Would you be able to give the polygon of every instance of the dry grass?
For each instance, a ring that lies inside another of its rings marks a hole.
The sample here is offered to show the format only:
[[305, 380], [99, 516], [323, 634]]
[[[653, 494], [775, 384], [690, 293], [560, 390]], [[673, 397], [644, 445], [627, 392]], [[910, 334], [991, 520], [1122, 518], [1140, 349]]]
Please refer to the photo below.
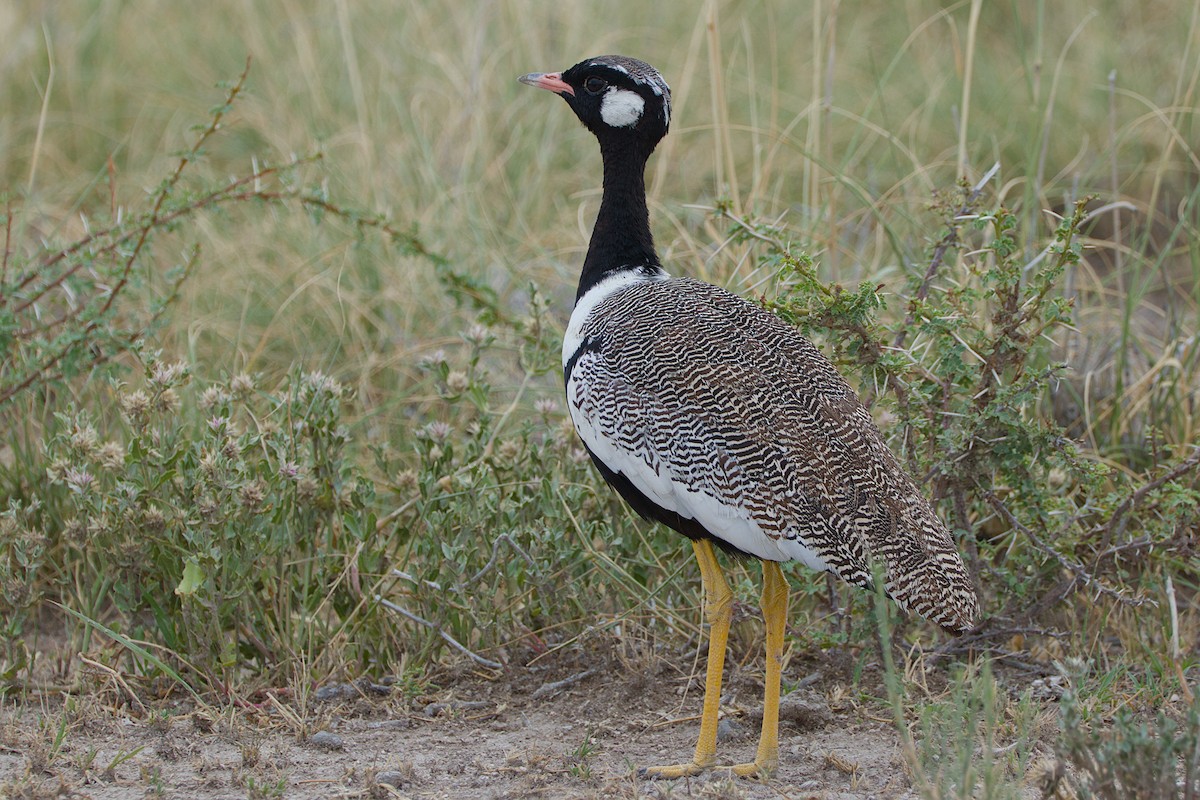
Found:
[[[548, 9], [515, 0], [456, 10], [420, 2], [311, 4], [292, 0], [267, 9], [260, 3], [217, 2], [201, 14], [155, 3], [13, 6], [0, 17], [8, 79], [0, 83], [2, 184], [41, 210], [48, 231], [78, 227], [74, 209], [106, 191], [106, 163], [113, 158], [118, 205], [138, 197], [210, 102], [212, 83], [236, 74], [247, 54], [255, 59], [250, 99], [239, 106], [235, 132], [210, 154], [209, 168], [219, 176], [258, 160], [322, 150], [330, 167], [330, 192], [419, 227], [436, 250], [508, 294], [535, 280], [565, 309], [599, 193], [596, 153], [569, 115], [522, 92], [512, 76], [602, 51], [632, 52], [658, 64], [674, 85], [676, 126], [652, 166], [651, 194], [659, 240], [673, 269], [749, 289], [769, 276], [754, 274], [745, 247], [711, 247], [720, 237], [691, 205], [727, 197], [735, 212], [788, 221], [819, 259], [825, 275], [849, 283], [863, 276], [892, 282], [925, 260], [923, 208], [932, 190], [948, 187], [962, 170], [972, 180], [999, 159], [998, 199], [1023, 204], [1033, 218], [1089, 190], [1133, 203], [1137, 212], [1113, 212], [1129, 230], [1107, 245], [1121, 252], [1124, 268], [1090, 276], [1082, 290], [1146, 297], [1191, 265], [1182, 248], [1196, 216], [1180, 208], [1200, 161], [1194, 151], [1197, 27], [1172, 1], [1088, 12], [1083, 3], [1050, 8], [917, 2], [852, 10], [819, 1], [808, 11], [777, 3], [749, 9], [714, 2], [680, 11], [630, 2], [606, 7], [604, 33], [577, 23], [586, 6], [567, 2]], [[216, 217], [204, 227], [205, 276], [194, 283], [167, 342], [203, 363], [278, 372], [300, 358], [316, 368], [336, 364], [354, 386], [411, 382], [410, 363], [457, 333], [424, 265], [314, 235], [295, 219], [264, 219], [248, 225]], [[1185, 284], [1171, 280], [1175, 293], [1145, 311], [1195, 321], [1195, 301]], [[1164, 234], [1184, 224], [1167, 252], [1138, 246], [1137, 237], [1152, 219]]]

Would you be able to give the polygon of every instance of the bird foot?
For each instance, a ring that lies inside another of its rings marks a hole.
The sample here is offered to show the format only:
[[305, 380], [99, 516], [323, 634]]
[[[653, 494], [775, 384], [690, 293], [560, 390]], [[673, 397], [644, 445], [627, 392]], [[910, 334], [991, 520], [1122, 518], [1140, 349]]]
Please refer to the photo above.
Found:
[[691, 762], [676, 765], [644, 767], [638, 770], [639, 777], [655, 780], [668, 780], [695, 776], [700, 774], [711, 767], [711, 764], [702, 765], [695, 762]]
[[761, 762], [757, 761], [734, 765], [728, 768], [732, 774], [741, 777], [752, 778], [762, 780], [768, 779], [776, 772], [778, 765], [778, 761], [763, 761]]
[[768, 779], [776, 772], [778, 765], [777, 761], [756, 761], [733, 765], [698, 764], [694, 762], [665, 766], [642, 767], [638, 771], [638, 776], [643, 779], [660, 780], [671, 780], [686, 777], [694, 777], [709, 769], [728, 770], [731, 775], [762, 780]]

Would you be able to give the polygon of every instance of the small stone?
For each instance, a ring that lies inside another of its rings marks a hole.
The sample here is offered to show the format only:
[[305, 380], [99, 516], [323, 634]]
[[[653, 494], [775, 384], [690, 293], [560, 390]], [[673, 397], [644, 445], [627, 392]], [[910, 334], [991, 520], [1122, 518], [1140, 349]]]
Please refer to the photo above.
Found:
[[742, 727], [732, 719], [727, 717], [720, 720], [717, 729], [717, 741], [724, 742], [738, 739], [742, 737], [743, 733]]
[[311, 736], [309, 740], [311, 744], [322, 749], [333, 750], [343, 750], [345, 747], [344, 739], [338, 735], [327, 731], [319, 731]]
[[780, 702], [779, 717], [781, 721], [789, 723], [802, 730], [809, 730], [823, 728], [832, 721], [833, 716], [825, 699], [814, 691], [795, 691], [782, 698]]
[[381, 784], [390, 786], [398, 789], [403, 787], [412, 777], [399, 770], [386, 770], [376, 773], [375, 778], [375, 782], [377, 785]]
[[335, 683], [318, 688], [314, 693], [314, 699], [320, 702], [325, 702], [349, 699], [356, 695], [352, 685], [345, 683]]

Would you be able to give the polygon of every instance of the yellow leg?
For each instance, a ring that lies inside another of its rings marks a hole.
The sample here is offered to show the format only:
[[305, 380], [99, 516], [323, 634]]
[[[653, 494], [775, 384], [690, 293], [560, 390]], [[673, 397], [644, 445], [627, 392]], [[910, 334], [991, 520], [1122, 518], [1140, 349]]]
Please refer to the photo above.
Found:
[[732, 612], [732, 594], [717, 561], [710, 540], [692, 541], [700, 570], [705, 596], [706, 615], [710, 625], [709, 647], [707, 661], [705, 695], [699, 737], [692, 762], [669, 766], [649, 767], [642, 771], [648, 777], [669, 779], [697, 775], [714, 764], [723, 667]]
[[788, 599], [788, 585], [777, 562], [763, 560], [764, 581], [761, 603], [766, 633], [766, 648], [765, 687], [762, 726], [757, 753], [754, 762], [736, 765], [731, 769], [735, 774], [743, 776], [770, 776], [778, 767], [778, 726], [781, 672], [784, 632], [786, 624]]

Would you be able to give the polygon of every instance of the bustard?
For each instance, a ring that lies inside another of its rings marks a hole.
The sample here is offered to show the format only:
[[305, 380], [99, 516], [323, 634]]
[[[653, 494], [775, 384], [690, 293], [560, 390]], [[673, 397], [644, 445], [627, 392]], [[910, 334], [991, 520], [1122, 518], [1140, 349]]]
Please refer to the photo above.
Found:
[[794, 560], [863, 587], [871, 584], [873, 562], [881, 565], [885, 592], [899, 604], [956, 633], [970, 628], [978, 612], [977, 597], [951, 536], [886, 445], [872, 418], [834, 366], [796, 330], [752, 303], [713, 285], [665, 274], [650, 233], [644, 178], [645, 163], [671, 123], [671, 90], [656, 69], [634, 58], [611, 55], [586, 59], [563, 72], [525, 74], [519, 81], [558, 94], [599, 141], [603, 163], [603, 194], [562, 349], [568, 410], [580, 437], [602, 475], [640, 515], [661, 522], [690, 538], [699, 564], [710, 631], [705, 697], [698, 741], [691, 763], [646, 768], [650, 776], [668, 778], [694, 775], [714, 765], [721, 681], [733, 598], [712, 546], [762, 560], [764, 583], [761, 601], [766, 633], [765, 697], [761, 732], [755, 761], [730, 767], [738, 775], [770, 773], [777, 768], [779, 685], [788, 591], [779, 563]]

